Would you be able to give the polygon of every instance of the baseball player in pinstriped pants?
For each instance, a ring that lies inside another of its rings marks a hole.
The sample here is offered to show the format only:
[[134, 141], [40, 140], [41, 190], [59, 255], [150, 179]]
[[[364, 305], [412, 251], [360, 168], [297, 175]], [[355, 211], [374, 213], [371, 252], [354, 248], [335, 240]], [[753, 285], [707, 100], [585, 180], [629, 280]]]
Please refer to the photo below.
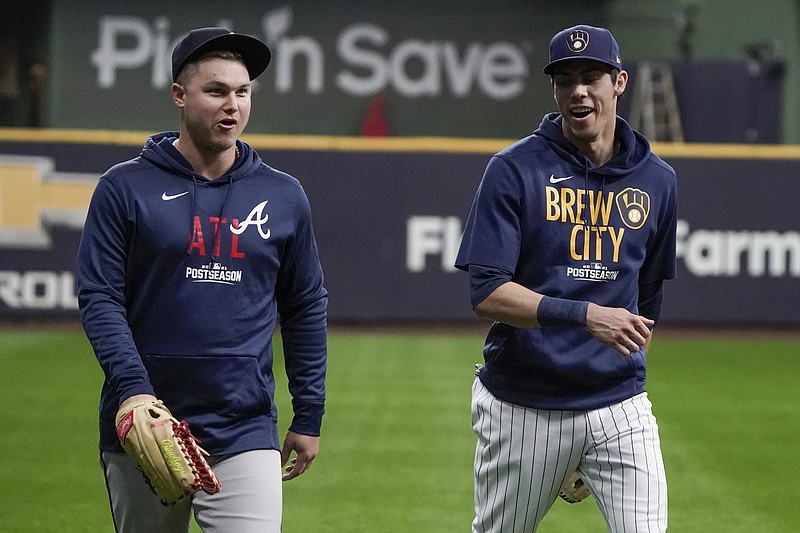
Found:
[[658, 429], [645, 388], [645, 355], [661, 308], [663, 280], [675, 277], [676, 177], [674, 170], [651, 152], [648, 141], [616, 114], [617, 101], [629, 81], [614, 37], [606, 29], [582, 25], [563, 30], [552, 38], [545, 73], [551, 76], [558, 112], [546, 115], [535, 133], [491, 157], [473, 202], [455, 266], [469, 273], [471, 303], [478, 315], [492, 319], [472, 395], [472, 423], [477, 439], [474, 472], [476, 514], [472, 532], [533, 533], [561, 492], [567, 501], [578, 500], [582, 483], [592, 493], [612, 533], [665, 532], [667, 525], [667, 490]]

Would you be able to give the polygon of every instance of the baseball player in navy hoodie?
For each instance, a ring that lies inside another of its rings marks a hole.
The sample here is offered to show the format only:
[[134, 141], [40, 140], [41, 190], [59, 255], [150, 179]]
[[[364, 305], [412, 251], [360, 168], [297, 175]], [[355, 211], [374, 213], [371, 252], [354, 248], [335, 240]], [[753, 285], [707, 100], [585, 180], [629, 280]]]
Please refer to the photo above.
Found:
[[[250, 116], [252, 81], [266, 69], [272, 55], [261, 40], [219, 28], [201, 28], [188, 33], [173, 50], [171, 96], [180, 113], [180, 131], [152, 135], [137, 158], [115, 165], [100, 178], [90, 205], [78, 254], [78, 295], [83, 325], [105, 376], [100, 399], [100, 449], [115, 528], [121, 532], [187, 532], [191, 511], [204, 532], [279, 532], [282, 504], [281, 480], [291, 480], [308, 469], [317, 455], [325, 399], [327, 295], [312, 228], [310, 205], [298, 180], [266, 165], [252, 148], [238, 139]], [[185, 420], [211, 456], [211, 463], [223, 489], [216, 494], [199, 493], [172, 506], [163, 506], [120, 446], [113, 421], [121, 406], [141, 399], [162, 400], [178, 420]], [[294, 415], [282, 445], [277, 431], [272, 336], [280, 324]]]
[[455, 266], [469, 272], [471, 301], [477, 314], [493, 320], [484, 348], [484, 360], [473, 386], [472, 423], [478, 439], [474, 469], [476, 515], [473, 532], [533, 532], [574, 472], [593, 494], [611, 532], [663, 532], [667, 524], [667, 489], [658, 431], [645, 388], [645, 353], [661, 308], [662, 281], [675, 276], [676, 180], [675, 171], [651, 152], [648, 141], [616, 114], [617, 102], [628, 81], [615, 39], [607, 29], [577, 25], [557, 33], [551, 41], [545, 73], [550, 75], [559, 112], [546, 115], [535, 133], [491, 157], [473, 203]]

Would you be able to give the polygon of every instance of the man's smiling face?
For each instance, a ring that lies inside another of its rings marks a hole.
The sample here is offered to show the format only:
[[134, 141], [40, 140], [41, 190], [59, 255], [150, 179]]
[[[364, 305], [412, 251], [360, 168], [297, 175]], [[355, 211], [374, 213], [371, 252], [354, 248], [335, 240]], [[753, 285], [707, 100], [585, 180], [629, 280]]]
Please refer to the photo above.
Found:
[[563, 117], [563, 128], [565, 136], [576, 145], [595, 142], [609, 134], [612, 139], [616, 119], [617, 99], [625, 89], [628, 74], [624, 71], [616, 71], [616, 77], [612, 77], [612, 71], [604, 64], [590, 60], [576, 59], [563, 62], [556, 67], [552, 75], [555, 100]]

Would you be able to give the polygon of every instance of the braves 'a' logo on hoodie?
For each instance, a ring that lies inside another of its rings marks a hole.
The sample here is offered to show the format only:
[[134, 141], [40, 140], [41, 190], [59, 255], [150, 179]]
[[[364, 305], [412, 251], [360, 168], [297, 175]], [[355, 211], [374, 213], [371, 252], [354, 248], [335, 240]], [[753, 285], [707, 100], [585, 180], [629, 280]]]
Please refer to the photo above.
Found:
[[[242, 270], [230, 270], [221, 263], [215, 260], [220, 254], [221, 242], [219, 235], [220, 226], [227, 223], [227, 218], [209, 217], [209, 221], [214, 227], [214, 240], [212, 260], [208, 265], [203, 265], [199, 268], [193, 267], [186, 267], [186, 278], [196, 283], [201, 282], [208, 282], [228, 284], [241, 282]], [[239, 250], [238, 245], [239, 237], [251, 226], [255, 226], [261, 238], [265, 240], [270, 238], [271, 232], [267, 225], [270, 215], [264, 211], [269, 200], [264, 200], [253, 208], [243, 221], [234, 218], [229, 226], [231, 234], [230, 257], [239, 259], [245, 257], [244, 253]], [[206, 256], [205, 240], [199, 215], [195, 216], [193, 234], [188, 250], [190, 254], [197, 253], [201, 256]]]
[[269, 200], [265, 200], [253, 208], [245, 220], [236, 225], [232, 224], [230, 226], [230, 231], [235, 235], [240, 235], [251, 225], [256, 225], [259, 233], [264, 240], [269, 239], [271, 233], [269, 229], [264, 230], [263, 227], [269, 221], [269, 215], [263, 212]]

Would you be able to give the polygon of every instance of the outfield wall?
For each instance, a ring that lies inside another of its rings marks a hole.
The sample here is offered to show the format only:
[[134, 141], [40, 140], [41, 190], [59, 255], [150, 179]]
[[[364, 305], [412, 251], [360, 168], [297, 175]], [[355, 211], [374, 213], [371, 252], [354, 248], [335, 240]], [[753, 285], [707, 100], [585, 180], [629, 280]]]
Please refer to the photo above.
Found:
[[[472, 197], [489, 157], [512, 140], [460, 140], [440, 138], [369, 139], [341, 137], [283, 137], [254, 135], [245, 137], [270, 165], [295, 175], [303, 183], [312, 204], [316, 232], [330, 295], [331, 321], [445, 320], [451, 321], [471, 319], [465, 274], [454, 271], [452, 264]], [[653, 150], [671, 164], [679, 174], [679, 278], [667, 284], [662, 321], [669, 323], [800, 326], [800, 212], [795, 202], [800, 198], [800, 146], [702, 145], [655, 145]], [[48, 317], [75, 316], [77, 304], [74, 293], [74, 259], [86, 208], [98, 175], [114, 163], [135, 156], [146, 139], [146, 133], [60, 130], [0, 130], [0, 317]]]
[[26, 2], [0, 2], [0, 126], [159, 131], [172, 126], [176, 114], [169, 93], [172, 48], [191, 28], [219, 24], [263, 39], [272, 48], [272, 63], [253, 85], [258, 105], [253, 107], [247, 131], [261, 134], [378, 135], [387, 132], [393, 136], [515, 137], [526, 135], [546, 112], [555, 110], [551, 80], [540, 70], [547, 61], [549, 38], [559, 30], [580, 22], [608, 27], [617, 38], [631, 80], [618, 110], [623, 117], [641, 89], [636, 73], [642, 61], [669, 63], [672, 67], [684, 138], [687, 142], [738, 142], [759, 143], [800, 142], [800, 105], [791, 97], [800, 87], [800, 33], [797, 22], [799, 6], [794, 0], [771, 0], [769, 9], [747, 0], [704, 0], [700, 2], [649, 0], [573, 0], [567, 4], [546, 0], [505, 0], [498, 2], [463, 0], [350, 0], [346, 2], [287, 0], [278, 3], [255, 0], [174, 0], [165, 3], [148, 0], [33, 0]]

